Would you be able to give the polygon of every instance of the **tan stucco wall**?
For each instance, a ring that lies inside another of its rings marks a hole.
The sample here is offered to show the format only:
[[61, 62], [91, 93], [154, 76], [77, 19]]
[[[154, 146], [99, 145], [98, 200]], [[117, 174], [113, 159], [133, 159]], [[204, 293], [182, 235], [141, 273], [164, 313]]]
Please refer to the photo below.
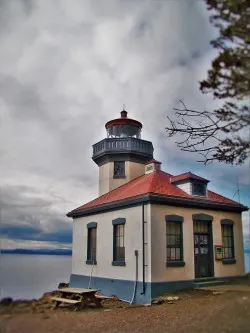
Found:
[[99, 195], [102, 195], [128, 182], [135, 178], [136, 178], [144, 174], [145, 170], [145, 165], [143, 164], [133, 162], [129, 161], [125, 161], [125, 170], [126, 178], [117, 179], [113, 179], [114, 162], [109, 162], [104, 164], [99, 167]]
[[[234, 221], [234, 241], [236, 264], [226, 265], [219, 261], [214, 260], [214, 269], [215, 277], [232, 276], [244, 274], [244, 259], [243, 240], [241, 214], [238, 213], [222, 212], [208, 210], [187, 208], [183, 208], [159, 205], [152, 205], [151, 210], [151, 261], [152, 281], [155, 282], [165, 281], [184, 280], [195, 279], [194, 267], [193, 226], [192, 214], [201, 213], [208, 214], [213, 216], [212, 229], [213, 227], [213, 245], [222, 245], [220, 220], [224, 218], [230, 219]], [[166, 267], [166, 230], [165, 215], [169, 214], [176, 214], [184, 217], [183, 228], [183, 237], [184, 255], [185, 267]]]
[[[136, 258], [134, 253], [135, 249], [139, 251], [138, 260], [138, 280], [142, 282], [142, 209], [141, 205], [136, 207], [120, 210], [74, 219], [73, 224], [72, 272], [74, 274], [85, 275], [90, 276], [92, 269], [92, 265], [86, 265], [87, 253], [87, 223], [92, 222], [97, 222], [97, 256], [96, 254], [97, 265], [94, 265], [93, 272], [93, 276], [129, 280], [134, 281], [135, 277]], [[126, 218], [125, 231], [125, 256], [126, 266], [112, 266], [113, 254], [113, 229], [112, 220], [121, 217]], [[148, 204], [145, 208], [145, 222], [150, 216], [150, 208]], [[150, 262], [146, 272], [146, 281], [150, 281]], [[149, 243], [147, 230], [145, 232], [145, 242]], [[145, 262], [150, 259], [150, 254], [146, 253], [146, 258]], [[145, 229], [147, 229], [147, 223], [145, 223]]]

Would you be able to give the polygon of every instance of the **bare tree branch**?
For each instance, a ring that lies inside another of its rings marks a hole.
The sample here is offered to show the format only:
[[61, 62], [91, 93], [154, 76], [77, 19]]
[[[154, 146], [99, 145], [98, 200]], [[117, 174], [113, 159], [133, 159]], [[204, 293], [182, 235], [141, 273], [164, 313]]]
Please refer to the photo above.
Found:
[[[250, 148], [249, 145], [249, 140], [244, 140], [238, 136], [230, 138], [226, 137], [228, 133], [232, 134], [240, 131], [250, 124], [250, 118], [248, 114], [240, 115], [237, 118], [237, 113], [229, 115], [223, 114], [222, 109], [216, 110], [213, 112], [192, 110], [187, 108], [184, 102], [181, 99], [180, 102], [183, 108], [181, 109], [174, 108], [177, 117], [182, 119], [175, 121], [168, 117], [169, 125], [165, 128], [169, 137], [172, 137], [179, 134], [185, 139], [176, 141], [177, 146], [183, 151], [197, 153], [203, 157], [203, 159], [198, 161], [207, 164], [215, 160], [223, 161], [227, 163], [236, 163], [241, 164], [249, 155]], [[230, 119], [228, 123], [221, 120], [225, 118]], [[230, 103], [230, 107], [237, 108], [234, 104]], [[221, 119], [218, 115], [220, 111], [223, 116]], [[223, 110], [225, 111], [228, 106], [226, 103]], [[223, 134], [224, 138], [220, 138], [221, 134]], [[191, 117], [192, 122], [188, 121]]]

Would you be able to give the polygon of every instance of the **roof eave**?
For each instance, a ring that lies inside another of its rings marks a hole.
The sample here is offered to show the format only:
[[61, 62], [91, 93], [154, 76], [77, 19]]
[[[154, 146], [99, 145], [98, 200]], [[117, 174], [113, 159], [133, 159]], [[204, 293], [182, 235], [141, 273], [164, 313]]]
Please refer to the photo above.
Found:
[[216, 202], [209, 200], [180, 197], [169, 196], [156, 194], [146, 194], [131, 198], [105, 204], [80, 210], [74, 210], [65, 215], [68, 217], [77, 218], [81, 217], [100, 213], [106, 211], [116, 210], [130, 206], [135, 206], [143, 203], [170, 204], [176, 206], [180, 206], [194, 208], [212, 209], [214, 210], [229, 211], [238, 212], [249, 211], [248, 207], [244, 206], [240, 204], [230, 204], [226, 203]]

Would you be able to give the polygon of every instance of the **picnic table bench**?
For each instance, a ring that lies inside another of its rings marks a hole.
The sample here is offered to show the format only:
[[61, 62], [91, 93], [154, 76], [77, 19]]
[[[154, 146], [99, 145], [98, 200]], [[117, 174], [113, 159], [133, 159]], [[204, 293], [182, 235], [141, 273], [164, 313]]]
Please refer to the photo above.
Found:
[[76, 305], [75, 311], [77, 309], [81, 309], [89, 305], [94, 303], [96, 307], [101, 307], [101, 300], [100, 298], [95, 296], [95, 294], [98, 290], [94, 289], [74, 288], [70, 288], [65, 288], [57, 289], [57, 291], [61, 294], [59, 297], [55, 296], [56, 297], [51, 297], [51, 300], [56, 302], [55, 308], [56, 307], [57, 307], [62, 303], [66, 303]]

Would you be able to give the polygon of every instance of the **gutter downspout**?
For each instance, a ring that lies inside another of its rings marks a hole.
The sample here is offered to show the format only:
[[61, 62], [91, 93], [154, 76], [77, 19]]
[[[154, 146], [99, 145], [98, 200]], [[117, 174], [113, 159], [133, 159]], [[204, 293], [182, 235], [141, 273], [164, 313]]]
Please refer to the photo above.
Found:
[[135, 278], [134, 288], [133, 293], [132, 300], [130, 302], [130, 306], [134, 301], [134, 300], [136, 292], [137, 283], [138, 277], [138, 250], [135, 250], [136, 265]]
[[90, 289], [90, 287], [92, 279], [94, 264], [94, 258], [93, 261], [91, 273], [88, 286], [88, 289]]
[[141, 295], [145, 294], [145, 225], [144, 206], [144, 202], [142, 202], [142, 275], [143, 283]]

